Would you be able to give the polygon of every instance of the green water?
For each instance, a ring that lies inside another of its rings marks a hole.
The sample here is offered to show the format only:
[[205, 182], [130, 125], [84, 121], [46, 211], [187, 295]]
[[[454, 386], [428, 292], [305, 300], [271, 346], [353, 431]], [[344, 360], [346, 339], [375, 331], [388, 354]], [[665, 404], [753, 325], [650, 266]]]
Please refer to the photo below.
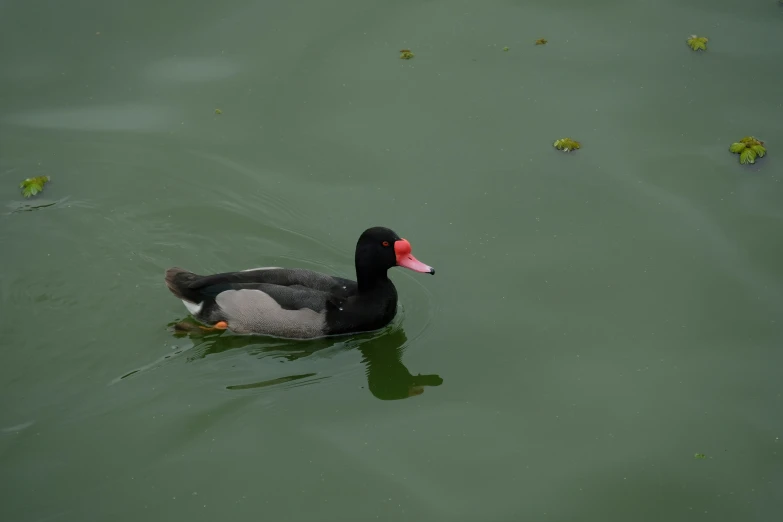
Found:
[[[47, 2], [29, 0], [0, 2], [0, 496], [0, 521], [390, 521], [769, 522], [783, 517], [783, 239], [783, 8], [773, 0], [662, 2], [292, 1]], [[391, 328], [376, 334], [304, 343], [222, 336], [176, 337], [167, 325], [187, 315], [162, 282], [163, 270], [174, 265], [204, 273], [273, 265], [311, 268], [352, 278], [354, 243], [363, 229], [387, 225], [411, 242], [415, 256], [438, 269], [434, 278], [396, 268], [391, 274], [401, 296], [400, 313]], [[766, 141], [770, 155], [753, 166], [741, 166], [727, 146], [749, 133]], [[51, 175], [52, 181], [36, 200], [23, 201], [17, 183], [33, 175]], [[557, 153], [550, 143], [567, 135], [584, 145], [574, 154]], [[692, 33], [710, 37], [707, 53], [690, 52], [684, 41]], [[399, 60], [401, 48], [413, 49], [415, 59]]]

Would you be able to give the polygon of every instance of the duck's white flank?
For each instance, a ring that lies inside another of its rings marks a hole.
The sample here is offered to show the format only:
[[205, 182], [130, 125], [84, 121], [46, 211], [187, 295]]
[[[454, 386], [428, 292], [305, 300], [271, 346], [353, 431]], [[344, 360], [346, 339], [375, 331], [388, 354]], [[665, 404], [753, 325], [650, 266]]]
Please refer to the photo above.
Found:
[[194, 303], [183, 299], [182, 301], [189, 312], [193, 315], [197, 315], [201, 311], [203, 304], [203, 302], [198, 303]]

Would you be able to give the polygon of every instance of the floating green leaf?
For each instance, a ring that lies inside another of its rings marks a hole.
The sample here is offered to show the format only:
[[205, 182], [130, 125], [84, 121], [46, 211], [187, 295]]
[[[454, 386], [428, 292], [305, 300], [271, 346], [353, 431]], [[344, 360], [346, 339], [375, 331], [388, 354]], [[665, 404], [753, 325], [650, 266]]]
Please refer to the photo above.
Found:
[[701, 50], [706, 51], [707, 49], [706, 45], [708, 41], [708, 37], [699, 37], [696, 35], [691, 35], [687, 40], [687, 44], [693, 49], [691, 50], [697, 51]]
[[695, 459], [705, 459], [706, 457], [704, 454], [700, 453], [695, 453], [694, 456]]
[[740, 163], [743, 164], [751, 163], [751, 164], [755, 163], [756, 153], [750, 148], [745, 148], [740, 154]]
[[25, 198], [29, 198], [41, 192], [42, 192], [44, 185], [50, 181], [50, 176], [39, 176], [25, 179], [19, 186], [22, 190], [22, 193]]
[[581, 148], [581, 144], [577, 141], [570, 138], [563, 138], [555, 141], [553, 146], [559, 150], [566, 152], [576, 150]]
[[738, 154], [739, 153], [747, 146], [745, 144], [740, 142], [735, 142], [737, 143], [733, 143], [730, 147], [730, 152]]
[[759, 158], [763, 157], [766, 153], [766, 148], [759, 144], [757, 144], [750, 147], [756, 153]]
[[411, 50], [407, 49], [403, 49], [399, 51], [401, 52], [400, 58], [408, 60], [414, 57], [415, 56], [413, 52]]
[[504, 51], [506, 52], [510, 50], [509, 49], [508, 47], [504, 47], [503, 50]]
[[763, 157], [766, 153], [766, 149], [763, 141], [759, 140], [752, 136], [747, 136], [738, 141], [730, 145], [730, 152], [735, 153], [740, 155], [740, 164], [754, 164], [756, 159]]
[[219, 115], [223, 113], [223, 111], [221, 109], [217, 108], [216, 107], [215, 111], [214, 111], [216, 115]]
[[547, 39], [541, 38], [535, 41], [535, 45], [544, 45], [549, 41], [545, 40]]

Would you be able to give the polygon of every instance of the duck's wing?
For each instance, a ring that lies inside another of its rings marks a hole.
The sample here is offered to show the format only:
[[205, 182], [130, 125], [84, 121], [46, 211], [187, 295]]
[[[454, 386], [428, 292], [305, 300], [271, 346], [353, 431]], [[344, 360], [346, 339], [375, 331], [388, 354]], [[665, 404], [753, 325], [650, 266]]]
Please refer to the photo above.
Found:
[[266, 284], [287, 287], [295, 286], [329, 293], [341, 297], [347, 297], [356, 294], [358, 289], [357, 283], [348, 279], [333, 276], [305, 269], [263, 268], [236, 272], [230, 272], [199, 277], [189, 282], [188, 287], [194, 290], [225, 284]]

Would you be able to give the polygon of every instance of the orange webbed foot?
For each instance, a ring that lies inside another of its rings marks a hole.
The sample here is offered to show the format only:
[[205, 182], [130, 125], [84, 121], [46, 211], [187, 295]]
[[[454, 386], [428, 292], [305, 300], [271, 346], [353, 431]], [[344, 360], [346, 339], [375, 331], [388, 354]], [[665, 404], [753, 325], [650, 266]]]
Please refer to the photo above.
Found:
[[228, 326], [227, 322], [223, 321], [218, 321], [214, 326], [210, 327], [203, 326], [199, 326], [201, 329], [207, 331], [224, 330], [228, 328]]

